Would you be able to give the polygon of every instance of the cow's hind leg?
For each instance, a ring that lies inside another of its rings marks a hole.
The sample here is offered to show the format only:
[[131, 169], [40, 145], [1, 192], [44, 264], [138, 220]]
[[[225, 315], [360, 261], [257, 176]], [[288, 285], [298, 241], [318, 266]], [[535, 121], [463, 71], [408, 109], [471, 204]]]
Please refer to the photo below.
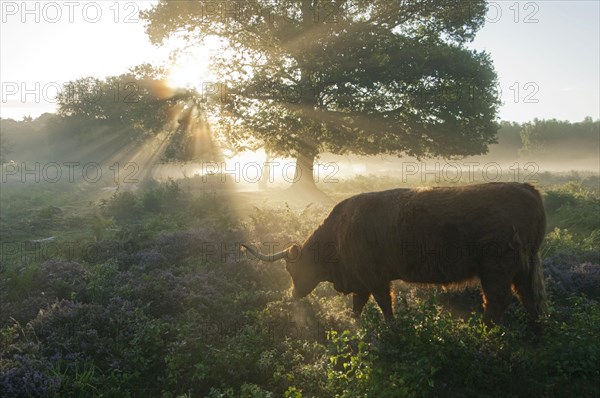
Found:
[[523, 272], [516, 275], [514, 279], [514, 288], [521, 302], [525, 308], [531, 320], [536, 320], [540, 315], [536, 308], [534, 294], [531, 282], [531, 278], [527, 274]]
[[512, 283], [511, 278], [507, 278], [507, 275], [503, 274], [492, 274], [480, 277], [483, 291], [484, 309], [483, 321], [488, 326], [501, 323], [506, 309], [511, 302], [512, 298], [512, 292], [511, 287]]
[[377, 303], [381, 309], [383, 313], [385, 320], [389, 321], [393, 320], [393, 314], [392, 299], [391, 292], [390, 283], [387, 284], [376, 289], [374, 289], [372, 293]]
[[537, 335], [542, 335], [542, 326], [538, 321], [542, 311], [539, 304], [539, 298], [541, 293], [545, 299], [545, 291], [539, 292], [537, 293], [538, 301], [536, 304], [536, 293], [534, 289], [534, 284], [532, 281], [532, 276], [525, 272], [518, 272], [513, 281], [514, 290], [515, 290], [520, 300], [528, 314], [528, 324], [532, 331]]
[[362, 292], [360, 293], [354, 293], [353, 296], [353, 312], [352, 316], [355, 318], [359, 318], [361, 314], [364, 307], [368, 301], [370, 297], [370, 293], [366, 292]]

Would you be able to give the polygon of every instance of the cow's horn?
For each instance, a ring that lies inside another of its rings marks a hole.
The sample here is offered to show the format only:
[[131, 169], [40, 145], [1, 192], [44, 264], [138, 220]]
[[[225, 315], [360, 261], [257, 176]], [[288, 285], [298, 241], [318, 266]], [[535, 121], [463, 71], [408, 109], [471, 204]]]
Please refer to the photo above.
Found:
[[288, 251], [287, 249], [283, 251], [276, 253], [272, 255], [266, 255], [259, 252], [253, 248], [245, 244], [241, 244], [242, 248], [243, 247], [254, 256], [259, 259], [263, 261], [269, 262], [273, 262], [283, 258], [286, 258], [288, 255]]

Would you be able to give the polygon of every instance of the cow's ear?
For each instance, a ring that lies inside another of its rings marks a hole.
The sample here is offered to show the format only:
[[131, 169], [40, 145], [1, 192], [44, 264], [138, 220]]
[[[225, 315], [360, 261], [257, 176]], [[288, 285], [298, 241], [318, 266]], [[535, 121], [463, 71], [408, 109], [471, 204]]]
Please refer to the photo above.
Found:
[[300, 246], [296, 244], [295, 244], [288, 248], [288, 256], [287, 256], [290, 261], [293, 261], [298, 259], [300, 255]]

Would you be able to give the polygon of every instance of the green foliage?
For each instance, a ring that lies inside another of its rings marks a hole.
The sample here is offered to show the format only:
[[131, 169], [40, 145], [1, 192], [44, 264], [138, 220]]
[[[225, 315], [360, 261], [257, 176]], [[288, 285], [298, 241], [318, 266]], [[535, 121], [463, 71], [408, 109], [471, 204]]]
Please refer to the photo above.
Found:
[[546, 235], [542, 249], [541, 254], [544, 258], [560, 252], [564, 252], [573, 253], [578, 251], [581, 249], [581, 245], [575, 241], [572, 234], [566, 229], [563, 230], [556, 228]]
[[141, 201], [144, 210], [154, 212], [166, 211], [175, 208], [177, 205], [177, 201], [182, 193], [179, 184], [172, 179], [168, 179], [166, 183], [155, 188], [148, 189], [142, 194]]
[[93, 267], [88, 277], [87, 283], [87, 287], [81, 298], [84, 302], [105, 304], [109, 302], [111, 297], [118, 296], [119, 291], [114, 282], [118, 274], [118, 264], [113, 259], [107, 262]]
[[84, 364], [76, 363], [74, 367], [70, 364], [65, 362], [66, 363], [58, 363], [53, 367], [53, 372], [61, 381], [61, 389], [75, 397], [94, 397], [101, 396], [103, 393], [101, 389], [97, 387], [99, 380], [98, 379], [97, 370], [94, 364], [86, 361]]
[[547, 213], [554, 213], [563, 206], [571, 206], [576, 204], [576, 200], [575, 196], [571, 193], [563, 191], [548, 191], [544, 198], [544, 203]]
[[332, 353], [329, 358], [328, 369], [328, 381], [332, 390], [342, 390], [341, 395], [335, 395], [342, 397], [361, 397], [366, 396], [372, 366], [373, 366], [374, 357], [370, 353], [368, 344], [364, 340], [364, 334], [351, 335], [350, 331], [344, 331], [340, 335], [335, 331], [331, 331], [328, 335], [328, 339], [330, 340]]
[[[489, 330], [480, 325], [480, 316], [474, 316], [466, 321], [452, 319], [435, 305], [435, 301], [419, 302], [399, 312], [397, 317], [390, 325], [384, 325], [376, 318], [367, 318], [358, 332], [331, 333], [328, 372], [332, 396], [346, 397], [379, 396], [383, 397], [476, 396], [504, 397], [509, 396], [541, 396], [558, 397], [574, 393], [581, 396], [594, 396], [599, 390], [595, 381], [600, 368], [597, 361], [600, 352], [592, 337], [600, 331], [597, 320], [600, 315], [598, 303], [586, 303], [580, 299], [572, 299], [569, 320], [560, 321], [553, 317], [546, 323], [544, 336], [539, 340], [524, 332], [522, 321], [517, 318], [510, 328], [496, 328]], [[577, 382], [577, 386], [570, 386], [566, 381]], [[581, 332], [576, 336], [571, 334], [576, 330]]]
[[600, 230], [597, 225], [600, 220], [598, 212], [598, 192], [590, 190], [584, 187], [580, 180], [556, 187], [546, 193], [545, 202], [549, 225], [552, 229], [546, 236], [542, 245], [541, 256], [546, 259], [544, 263], [546, 275], [550, 277], [547, 282], [548, 287], [555, 300], [562, 300], [572, 294], [584, 294], [590, 298], [597, 299], [600, 295], [600, 291], [596, 288], [600, 279], [600, 269], [598, 265], [600, 249]]
[[54, 206], [47, 206], [41, 209], [40, 209], [38, 213], [38, 217], [47, 221], [51, 220], [60, 214], [61, 214], [61, 210], [58, 208]]
[[215, 192], [209, 192], [203, 191], [199, 197], [192, 198], [187, 202], [187, 206], [189, 216], [194, 218], [201, 223], [208, 223], [222, 230], [229, 230], [237, 228], [240, 224], [240, 220], [235, 216], [234, 211], [230, 203], [222, 195]]
[[[13, 159], [19, 164], [24, 161], [33, 162], [55, 162], [59, 159], [66, 159], [70, 162], [96, 162], [100, 159], [111, 159], [114, 154], [142, 141], [160, 134], [173, 118], [173, 107], [189, 98], [191, 94], [175, 95], [165, 82], [166, 71], [146, 63], [134, 67], [122, 74], [101, 79], [89, 76], [65, 83], [57, 96], [57, 113], [46, 113], [35, 119], [26, 119], [17, 122], [11, 119], [0, 119], [0, 165]], [[75, 178], [80, 179], [80, 169], [76, 169]]]
[[102, 215], [98, 214], [93, 220], [91, 224], [92, 233], [96, 241], [100, 241], [104, 239], [105, 235], [110, 228], [114, 227], [114, 220], [112, 217], [108, 218], [102, 216]]
[[583, 154], [588, 154], [588, 156], [596, 156], [600, 149], [600, 120], [593, 121], [591, 117], [587, 117], [581, 122], [575, 123], [571, 123], [567, 121], [560, 121], [555, 119], [547, 120], [534, 119], [534, 121], [529, 123], [525, 123], [521, 132], [521, 137], [523, 144], [521, 151], [522, 154], [531, 155], [554, 156], [554, 154], [559, 153], [566, 157], [575, 154], [579, 157]]
[[581, 245], [583, 250], [591, 251], [600, 252], [600, 229], [596, 229], [598, 230], [591, 231], [593, 232], [587, 237], [583, 240], [582, 245]]
[[[115, 195], [103, 203], [101, 217], [94, 208], [80, 216], [86, 226], [81, 236], [89, 237], [96, 217], [108, 224], [102, 238], [88, 244], [93, 258], [12, 264], [0, 274], [0, 396], [238, 397], [466, 397], [573, 396], [592, 397], [600, 395], [600, 349], [596, 340], [600, 333], [600, 309], [597, 282], [600, 275], [597, 263], [598, 231], [581, 218], [564, 216], [578, 211], [592, 219], [597, 195], [576, 183], [547, 190], [549, 219], [569, 221], [569, 226], [559, 225], [545, 238], [544, 257], [551, 311], [541, 322], [543, 335], [533, 336], [521, 305], [510, 305], [505, 326], [488, 329], [481, 325], [480, 301], [477, 291], [465, 318], [453, 318], [447, 304], [448, 295], [425, 289], [400, 289], [393, 322], [384, 322], [376, 305], [370, 301], [359, 321], [350, 319], [350, 300], [334, 292], [329, 284], [321, 284], [309, 297], [293, 301], [289, 295], [290, 279], [283, 266], [259, 264], [234, 253], [223, 259], [218, 244], [246, 241], [301, 241], [327, 215], [327, 209], [312, 206], [304, 208], [257, 206], [246, 218], [221, 214], [228, 211], [226, 197], [215, 194], [192, 195], [175, 182], [169, 182]], [[63, 217], [50, 207], [43, 193], [34, 198], [24, 195], [21, 203], [12, 200], [11, 216], [35, 208], [40, 220], [58, 222]], [[369, 182], [383, 186], [391, 181], [373, 178], [343, 184], [346, 193]], [[65, 224], [65, 235], [76, 227]]]
[[[545, 348], [542, 358], [546, 361], [542, 365], [547, 366], [550, 374], [565, 381], [575, 378], [583, 380], [597, 380], [600, 375], [600, 347], [597, 343], [597, 338], [600, 333], [600, 306], [597, 302], [588, 300], [584, 297], [578, 296], [570, 296], [566, 303], [570, 308], [570, 312], [549, 319], [548, 329], [544, 337]], [[593, 384], [583, 383], [577, 386], [570, 386], [575, 389], [574, 394], [581, 396], [585, 396], [593, 391]], [[561, 383], [564, 390], [570, 387]]]
[[284, 396], [284, 398], [302, 398], [302, 395], [301, 390], [300, 390], [295, 387], [290, 387], [285, 391]]
[[449, 2], [418, 2], [408, 5], [383, 0], [339, 2], [291, 2], [284, 7], [274, 7], [271, 1], [262, 0], [251, 3], [225, 1], [219, 5], [224, 9], [236, 9], [244, 18], [221, 18], [184, 3], [161, 1], [141, 15], [147, 22], [147, 32], [153, 43], [160, 44], [172, 37], [182, 37], [188, 46], [202, 43], [210, 36], [224, 39], [223, 57], [214, 57], [214, 70], [235, 96], [234, 100], [216, 101], [221, 115], [219, 134], [237, 149], [247, 146], [264, 146], [270, 153], [305, 157], [310, 162], [317, 154], [327, 151], [339, 154], [406, 154], [420, 156], [483, 154], [494, 140], [497, 129], [495, 119], [499, 101], [495, 88], [496, 77], [489, 54], [469, 49], [466, 45], [483, 25], [486, 8], [484, 0], [468, 2], [468, 12]]
[[[600, 222], [600, 193], [589, 189], [583, 186], [581, 182], [572, 182], [563, 185], [546, 193], [545, 201], [545, 205], [548, 216], [548, 221], [549, 227], [555, 229], [557, 228], [568, 229], [575, 235], [570, 238], [564, 234], [565, 241], [574, 240], [583, 248], [581, 241], [586, 240], [586, 247], [593, 247], [595, 238], [598, 233]], [[551, 240], [556, 241], [557, 237], [555, 233], [549, 236]]]
[[132, 133], [142, 134], [159, 132], [168, 120], [167, 103], [159, 96], [161, 83], [160, 79], [164, 79], [164, 71], [153, 67], [147, 63], [130, 69], [127, 73], [117, 76], [112, 76], [103, 80], [92, 77], [86, 77], [66, 83], [57, 98], [59, 114], [63, 116], [81, 118], [87, 121], [101, 120], [105, 126], [127, 128]]
[[104, 200], [100, 203], [104, 212], [107, 216], [115, 218], [119, 220], [125, 220], [133, 218], [139, 214], [138, 199], [135, 194], [129, 191], [124, 191], [122, 192], [116, 192], [108, 201]]

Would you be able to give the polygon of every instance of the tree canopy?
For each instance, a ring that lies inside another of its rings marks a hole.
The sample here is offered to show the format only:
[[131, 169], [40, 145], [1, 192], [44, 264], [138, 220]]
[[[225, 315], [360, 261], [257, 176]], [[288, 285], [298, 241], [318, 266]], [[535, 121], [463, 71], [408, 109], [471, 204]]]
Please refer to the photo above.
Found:
[[450, 157], [486, 153], [488, 144], [495, 142], [496, 116], [499, 101], [495, 92], [496, 77], [489, 54], [469, 49], [466, 45], [483, 25], [487, 7], [484, 0], [471, 2], [418, 0], [396, 1], [381, 0], [359, 1], [231, 1], [209, 2], [162, 1], [142, 15], [147, 20], [147, 34], [156, 45], [172, 37], [180, 37], [188, 44], [202, 44], [210, 35], [222, 39], [223, 50], [215, 60], [220, 81], [230, 91], [220, 107], [224, 138], [243, 146], [255, 139], [272, 153], [291, 156], [303, 155], [310, 159], [325, 151], [339, 154], [350, 153], [365, 155], [386, 154]]
[[94, 121], [100, 122], [105, 126], [130, 130], [139, 134], [155, 133], [161, 130], [169, 119], [168, 107], [161, 86], [161, 81], [164, 77], [164, 71], [147, 64], [143, 64], [132, 68], [127, 72], [118, 76], [110, 76], [105, 79], [101, 79], [93, 77], [84, 77], [67, 83], [57, 98], [59, 115], [85, 121], [83, 125], [92, 126]]

